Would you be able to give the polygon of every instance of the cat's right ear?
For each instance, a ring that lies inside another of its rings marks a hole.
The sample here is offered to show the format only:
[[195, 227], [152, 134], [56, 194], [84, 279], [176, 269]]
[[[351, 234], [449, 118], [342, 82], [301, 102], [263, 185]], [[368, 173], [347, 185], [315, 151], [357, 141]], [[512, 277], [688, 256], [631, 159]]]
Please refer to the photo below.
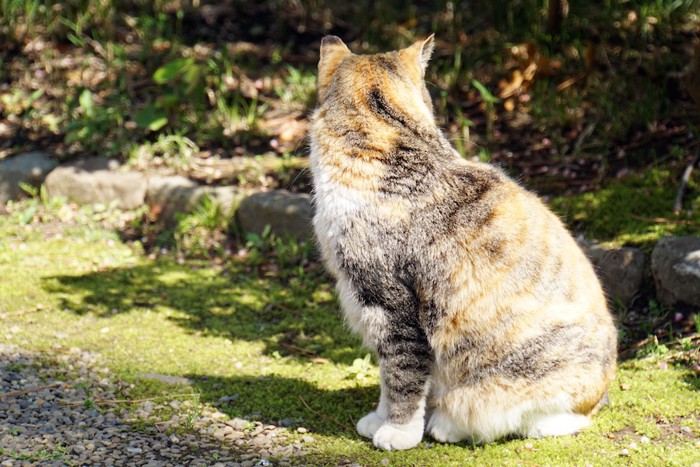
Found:
[[324, 93], [330, 82], [334, 73], [344, 58], [351, 54], [351, 52], [341, 39], [336, 36], [329, 35], [324, 37], [321, 42], [320, 53], [320, 58], [318, 66], [318, 90], [319, 98], [322, 98]]

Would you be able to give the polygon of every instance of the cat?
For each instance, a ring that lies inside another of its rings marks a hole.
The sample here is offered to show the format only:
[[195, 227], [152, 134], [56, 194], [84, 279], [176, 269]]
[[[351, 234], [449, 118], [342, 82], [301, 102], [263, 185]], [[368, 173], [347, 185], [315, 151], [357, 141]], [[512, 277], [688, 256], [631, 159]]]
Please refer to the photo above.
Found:
[[542, 437], [575, 433], [590, 424], [590, 419], [607, 401], [607, 389], [617, 369], [617, 332], [602, 289], [591, 265], [559, 219], [537, 198], [495, 167], [461, 158], [436, 125], [432, 103], [423, 79], [434, 45], [433, 35], [402, 50], [370, 55], [354, 55], [337, 36], [322, 38], [318, 71], [318, 104], [312, 116], [310, 135], [315, 235], [327, 270], [335, 277], [340, 303], [348, 324], [378, 356], [381, 382], [378, 407], [356, 423], [358, 434], [372, 439], [376, 447], [388, 450], [411, 449], [420, 443], [426, 430], [436, 441], [486, 443], [507, 436]]

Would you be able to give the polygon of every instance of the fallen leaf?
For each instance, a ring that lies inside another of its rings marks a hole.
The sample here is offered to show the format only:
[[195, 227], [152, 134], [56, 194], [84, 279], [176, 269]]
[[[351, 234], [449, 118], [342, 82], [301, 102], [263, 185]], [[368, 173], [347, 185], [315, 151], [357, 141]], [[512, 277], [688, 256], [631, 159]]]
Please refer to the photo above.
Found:
[[314, 358], [309, 358], [309, 361], [313, 363], [320, 364], [325, 364], [329, 363], [329, 360], [326, 359], [321, 357], [312, 357]]

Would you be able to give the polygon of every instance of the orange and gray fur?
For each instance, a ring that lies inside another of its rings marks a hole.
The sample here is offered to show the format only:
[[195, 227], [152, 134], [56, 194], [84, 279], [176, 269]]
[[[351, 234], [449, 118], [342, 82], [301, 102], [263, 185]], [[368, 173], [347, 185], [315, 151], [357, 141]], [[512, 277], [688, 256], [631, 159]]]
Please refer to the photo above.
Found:
[[382, 388], [377, 408], [357, 422], [357, 431], [385, 450], [415, 448], [426, 432], [440, 442], [488, 442], [504, 436], [541, 437], [574, 433], [590, 424], [590, 418], [607, 401], [607, 388], [616, 372], [616, 330], [594, 269], [560, 221], [538, 199], [493, 166], [462, 159], [437, 126], [423, 76], [433, 48], [432, 36], [405, 49], [374, 55], [354, 55], [338, 37], [328, 36], [321, 43], [318, 83], [319, 103], [312, 120], [311, 149], [315, 208], [314, 227], [327, 269], [335, 276], [342, 308], [349, 324], [378, 355]]

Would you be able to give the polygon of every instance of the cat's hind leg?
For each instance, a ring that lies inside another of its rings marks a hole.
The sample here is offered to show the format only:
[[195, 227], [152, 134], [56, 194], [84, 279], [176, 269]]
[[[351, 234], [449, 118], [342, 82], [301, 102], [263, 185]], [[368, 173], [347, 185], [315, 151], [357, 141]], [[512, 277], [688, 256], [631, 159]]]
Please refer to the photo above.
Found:
[[437, 408], [433, 410], [428, 422], [426, 431], [437, 441], [445, 443], [455, 443], [463, 440], [471, 436], [464, 429], [453, 422], [451, 417], [445, 414], [441, 409]]
[[591, 422], [590, 417], [581, 414], [571, 413], [558, 413], [556, 414], [542, 414], [533, 418], [527, 425], [524, 436], [535, 438], [541, 438], [551, 436], [569, 435], [580, 431], [588, 426]]

